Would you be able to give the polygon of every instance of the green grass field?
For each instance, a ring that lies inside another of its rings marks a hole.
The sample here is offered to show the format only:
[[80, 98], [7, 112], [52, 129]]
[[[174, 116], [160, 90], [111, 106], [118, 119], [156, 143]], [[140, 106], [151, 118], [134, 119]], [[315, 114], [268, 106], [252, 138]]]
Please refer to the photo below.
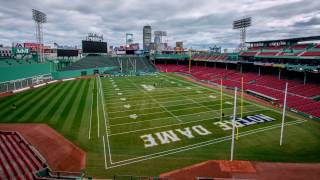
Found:
[[[102, 78], [93, 78], [54, 84], [0, 99], [0, 123], [46, 123], [87, 152], [87, 162], [86, 175], [98, 178], [104, 178], [119, 174], [155, 176], [161, 173], [183, 167], [210, 159], [230, 159], [231, 130], [224, 130], [215, 123], [222, 121], [220, 117], [221, 101], [220, 91], [187, 81], [173, 74], [159, 74], [147, 76]], [[243, 104], [243, 117], [261, 114], [271, 117], [274, 121], [256, 124], [239, 128], [239, 139], [235, 143], [235, 159], [263, 161], [290, 162], [320, 162], [319, 152], [320, 148], [320, 123], [310, 120], [306, 120], [301, 117], [291, 113], [287, 113], [283, 147], [279, 145], [281, 112], [250, 101], [245, 100]], [[228, 125], [232, 116], [234, 97], [230, 94], [224, 93], [222, 102], [224, 116], [222, 122]], [[238, 103], [237, 115], [240, 116], [240, 97]], [[17, 106], [16, 110], [10, 109], [14, 102]], [[155, 140], [149, 141], [151, 137]]]

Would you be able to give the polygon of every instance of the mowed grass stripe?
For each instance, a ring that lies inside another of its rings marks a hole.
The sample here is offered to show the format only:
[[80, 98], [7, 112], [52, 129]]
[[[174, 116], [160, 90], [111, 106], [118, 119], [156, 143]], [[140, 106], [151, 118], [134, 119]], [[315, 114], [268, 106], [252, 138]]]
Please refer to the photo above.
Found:
[[66, 92], [62, 95], [54, 105], [52, 109], [49, 112], [46, 117], [48, 120], [50, 124], [53, 124], [56, 129], [58, 125], [57, 121], [59, 120], [61, 112], [65, 107], [65, 103], [68, 98], [68, 96], [71, 96], [71, 93], [75, 90], [77, 85], [80, 84], [80, 81], [78, 80], [74, 81], [73, 81], [71, 86], [69, 87], [68, 88]]
[[73, 94], [72, 93], [73, 97], [69, 102], [67, 106], [69, 111], [66, 115], [66, 121], [64, 121], [64, 124], [62, 128], [62, 131], [70, 131], [71, 129], [72, 124], [76, 122], [72, 121], [74, 120], [78, 109], [80, 108], [81, 98], [82, 95], [88, 82], [87, 78], [86, 80], [82, 80], [80, 88], [78, 88], [79, 90], [80, 91], [76, 91], [75, 95]]
[[51, 86], [53, 86], [53, 84], [51, 84], [46, 86], [33, 89], [32, 89], [22, 92], [15, 94], [12, 95], [12, 96], [0, 98], [0, 109], [2, 109], [6, 107], [6, 106], [10, 106], [11, 104], [16, 103], [16, 104], [21, 101], [25, 99], [26, 98], [28, 98], [33, 95], [37, 93], [39, 93], [39, 91], [42, 91], [47, 88]]
[[[36, 93], [34, 91], [36, 90], [30, 90], [16, 94], [13, 95], [8, 97], [4, 97], [0, 98], [0, 109], [4, 109], [9, 106], [10, 106], [14, 103], [18, 103], [18, 102], [23, 100], [23, 98], [28, 98], [26, 97], [31, 96], [32, 93]], [[43, 88], [45, 88], [44, 86]]]
[[59, 107], [58, 111], [54, 114], [54, 117], [57, 117], [57, 120], [56, 125], [57, 129], [58, 129], [63, 132], [67, 132], [66, 131], [62, 131], [62, 129], [61, 129], [64, 125], [65, 121], [68, 121], [67, 116], [68, 118], [69, 114], [72, 104], [73, 104], [76, 97], [78, 93], [77, 93], [79, 89], [84, 83], [84, 81], [82, 80], [78, 80], [76, 83], [76, 85], [74, 85], [71, 91], [66, 94], [70, 95], [66, 97], [63, 101]]
[[50, 103], [50, 100], [54, 98], [56, 96], [57, 92], [61, 90], [61, 88], [65, 85], [61, 83], [59, 84], [58, 84], [56, 88], [52, 91], [48, 93], [46, 97], [41, 99], [37, 104], [36, 106], [32, 106], [28, 112], [23, 116], [20, 122], [26, 122], [24, 121], [32, 122], [36, 122], [36, 119], [44, 109], [45, 106], [46, 108], [46, 104]]
[[86, 102], [84, 108], [84, 113], [81, 118], [82, 118], [78, 131], [78, 133], [77, 137], [78, 141], [84, 141], [87, 143], [88, 138], [90, 118], [91, 106], [92, 102], [93, 84], [95, 82], [93, 78], [90, 78], [90, 79], [87, 92], [85, 93], [87, 93], [85, 101]]
[[98, 91], [97, 88], [97, 82], [96, 84], [97, 79], [95, 78], [93, 86], [93, 98], [92, 111], [91, 132], [91, 141], [94, 141], [98, 139], [97, 136], [97, 130], [98, 132], [97, 125], [97, 96]]
[[[76, 105], [77, 109], [76, 113], [71, 123], [71, 127], [72, 131], [76, 133], [79, 132], [80, 126], [80, 124], [83, 122], [81, 121], [85, 121], [84, 118], [84, 114], [90, 114], [88, 113], [87, 112], [85, 108], [87, 106], [85, 105], [90, 103], [90, 101], [87, 101], [88, 94], [89, 92], [89, 88], [90, 80], [88, 79], [87, 78], [84, 89], [80, 97], [80, 102], [77, 106]], [[84, 112], [86, 111], [86, 113]]]
[[47, 123], [55, 126], [55, 121], [53, 118], [53, 116], [58, 109], [62, 102], [70, 91], [72, 87], [76, 84], [76, 81], [73, 81], [69, 82], [64, 82], [63, 84], [65, 85], [63, 89], [58, 93], [56, 98], [52, 101], [50, 103], [42, 113], [39, 117], [40, 118], [46, 121]]
[[4, 99], [0, 104], [0, 109], [2, 109], [1, 113], [0, 111], [0, 116], [4, 116], [5, 117], [9, 114], [11, 113], [11, 106], [13, 103], [17, 105], [17, 107], [22, 106], [32, 97], [36, 94], [48, 88], [52, 86], [47, 86], [34, 90], [29, 90], [25, 92], [19, 93], [9, 97], [6, 97], [10, 100]]
[[52, 90], [58, 86], [55, 85], [53, 86], [51, 86], [45, 89], [34, 96], [29, 97], [23, 105], [19, 106], [17, 104], [17, 109], [12, 111], [11, 111], [10, 115], [5, 115], [3, 116], [9, 118], [6, 120], [13, 121], [11, 120], [18, 121], [18, 123], [20, 119], [28, 110], [29, 112], [30, 107], [35, 106], [40, 99], [44, 97], [47, 93], [52, 91]]

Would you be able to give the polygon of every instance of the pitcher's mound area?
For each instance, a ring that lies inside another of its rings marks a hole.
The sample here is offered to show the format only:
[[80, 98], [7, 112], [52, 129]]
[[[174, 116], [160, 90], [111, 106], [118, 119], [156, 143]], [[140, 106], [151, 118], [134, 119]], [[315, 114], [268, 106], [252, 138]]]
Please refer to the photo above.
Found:
[[0, 130], [7, 131], [16, 131], [20, 133], [29, 143], [37, 149], [46, 160], [50, 168], [54, 171], [60, 171], [79, 172], [85, 168], [86, 158], [86, 153], [75, 145], [66, 139], [56, 131], [45, 124], [0, 124]]

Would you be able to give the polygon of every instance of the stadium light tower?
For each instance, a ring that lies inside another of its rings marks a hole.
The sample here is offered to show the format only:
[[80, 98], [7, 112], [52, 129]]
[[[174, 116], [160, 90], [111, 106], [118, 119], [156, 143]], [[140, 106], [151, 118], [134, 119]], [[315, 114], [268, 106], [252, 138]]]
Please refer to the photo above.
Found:
[[36, 24], [36, 37], [39, 48], [38, 46], [38, 60], [40, 63], [44, 62], [44, 58], [43, 43], [43, 29], [42, 31], [43, 24], [47, 22], [47, 18], [45, 13], [38, 11], [39, 10], [32, 9], [32, 17], [34, 21]]
[[245, 18], [238, 20], [234, 21], [233, 24], [233, 29], [240, 29], [240, 42], [239, 49], [241, 50], [245, 50], [246, 46], [245, 41], [246, 43], [246, 29], [251, 26], [251, 17], [247, 17], [249, 18]]

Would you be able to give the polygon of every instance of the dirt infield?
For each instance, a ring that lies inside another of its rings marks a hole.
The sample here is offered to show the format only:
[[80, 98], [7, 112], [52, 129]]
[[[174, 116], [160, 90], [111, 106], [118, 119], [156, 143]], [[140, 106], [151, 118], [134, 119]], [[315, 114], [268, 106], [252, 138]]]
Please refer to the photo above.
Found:
[[20, 133], [28, 142], [38, 150], [45, 159], [50, 168], [54, 171], [58, 171], [79, 172], [85, 168], [86, 162], [86, 153], [82, 150], [66, 139], [56, 131], [45, 124], [0, 124], [0, 130], [9, 131], [16, 131]]
[[278, 180], [299, 180], [303, 179], [314, 180], [318, 180], [320, 176], [320, 163], [314, 164], [292, 163], [273, 163], [261, 162], [239, 161], [212, 160], [211, 160], [181, 169], [161, 174], [160, 177], [169, 177], [169, 179], [180, 180], [193, 180], [199, 177], [204, 177], [218, 179], [243, 179]]

